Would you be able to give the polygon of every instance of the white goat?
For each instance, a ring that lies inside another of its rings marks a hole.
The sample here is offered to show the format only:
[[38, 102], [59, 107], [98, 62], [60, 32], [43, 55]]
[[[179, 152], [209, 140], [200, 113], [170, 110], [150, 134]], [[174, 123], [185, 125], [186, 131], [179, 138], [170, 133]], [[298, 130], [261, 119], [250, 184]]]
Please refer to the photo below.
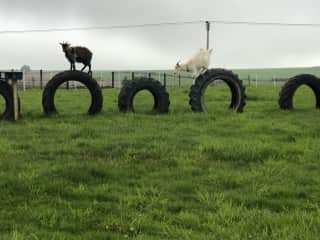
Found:
[[189, 72], [192, 71], [192, 74], [194, 79], [198, 77], [200, 74], [206, 72], [210, 64], [210, 59], [212, 51], [212, 49], [209, 50], [201, 49], [193, 55], [194, 56], [184, 63], [180, 63], [180, 61], [178, 61], [175, 67], [175, 70], [180, 71], [185, 71]]

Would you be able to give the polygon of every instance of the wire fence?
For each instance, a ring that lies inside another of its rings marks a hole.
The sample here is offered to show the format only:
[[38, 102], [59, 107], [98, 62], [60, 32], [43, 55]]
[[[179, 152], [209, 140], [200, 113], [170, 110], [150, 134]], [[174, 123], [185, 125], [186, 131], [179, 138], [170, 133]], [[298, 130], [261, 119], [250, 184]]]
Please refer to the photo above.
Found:
[[[165, 72], [157, 72], [153, 71], [149, 72], [145, 71], [98, 71], [93, 73], [93, 77], [99, 84], [103, 88], [121, 88], [123, 80], [129, 80], [141, 77], [156, 79], [166, 86], [176, 86], [178, 87], [189, 86], [193, 83], [193, 79], [190, 75], [186, 75], [177, 73]], [[55, 75], [61, 71], [50, 71], [38, 70], [24, 73], [24, 77], [23, 81], [19, 82], [18, 85], [19, 88], [24, 90], [33, 89], [43, 89], [46, 85], [53, 77]], [[76, 89], [84, 87], [82, 84], [76, 81], [72, 81], [72, 79], [66, 83], [65, 83], [60, 87], [68, 89]]]
[[[170, 71], [164, 71], [160, 72], [154, 71], [98, 71], [93, 73], [93, 77], [99, 84], [103, 88], [121, 88], [123, 80], [129, 80], [134, 79], [140, 77], [151, 78], [160, 81], [164, 86], [173, 87], [183, 87], [190, 86], [194, 83], [191, 74], [177, 73]], [[18, 87], [23, 90], [34, 89], [43, 89], [46, 85], [53, 77], [55, 75], [61, 71], [50, 71], [38, 70], [24, 73], [23, 81], [18, 82]], [[287, 80], [287, 78], [281, 78], [274, 75], [271, 79], [261, 78], [260, 80], [259, 75], [253, 76], [249, 75], [245, 77], [240, 76], [245, 85], [250, 86], [256, 87], [270, 85], [275, 86], [273, 87], [282, 86]], [[82, 84], [76, 81], [72, 81], [72, 79], [66, 83], [65, 83], [60, 87], [67, 89], [79, 89], [84, 88]]]

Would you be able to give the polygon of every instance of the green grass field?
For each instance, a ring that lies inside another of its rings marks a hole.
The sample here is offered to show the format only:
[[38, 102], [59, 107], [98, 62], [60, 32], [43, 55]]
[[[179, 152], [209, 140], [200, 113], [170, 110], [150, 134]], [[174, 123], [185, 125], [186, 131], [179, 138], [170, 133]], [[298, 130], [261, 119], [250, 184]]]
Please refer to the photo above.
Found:
[[59, 90], [56, 101], [60, 114], [49, 118], [42, 114], [41, 91], [20, 92], [23, 117], [18, 123], [0, 122], [0, 240], [48, 239], [56, 240], [69, 239], [144, 239], [148, 240], [169, 239], [193, 240], [214, 239], [266, 239], [320, 239], [320, 149], [320, 112], [314, 108], [315, 102], [311, 90], [304, 88], [299, 90], [295, 99], [296, 110], [291, 112], [279, 110], [277, 103], [279, 89], [268, 87], [247, 87], [247, 105], [243, 114], [238, 114], [228, 109], [229, 92], [224, 86], [209, 88], [206, 98], [210, 114], [192, 114], [188, 105], [188, 88], [169, 88], [171, 103], [170, 114], [162, 116], [148, 114], [152, 105], [150, 93], [139, 94], [135, 103], [137, 114], [120, 114], [117, 110], [117, 96], [119, 90], [113, 89], [104, 90], [104, 108], [102, 113], [94, 117], [85, 115], [91, 98], [85, 90], [71, 91]]

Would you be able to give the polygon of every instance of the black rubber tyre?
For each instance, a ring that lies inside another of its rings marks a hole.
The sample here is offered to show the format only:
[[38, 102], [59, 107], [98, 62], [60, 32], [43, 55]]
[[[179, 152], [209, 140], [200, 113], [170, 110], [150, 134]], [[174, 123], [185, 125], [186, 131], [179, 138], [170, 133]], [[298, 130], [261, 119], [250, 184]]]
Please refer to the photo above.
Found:
[[320, 108], [320, 79], [315, 76], [308, 74], [301, 74], [303, 75], [298, 75], [288, 80], [282, 88], [281, 92], [279, 94], [279, 99], [278, 103], [281, 109], [288, 110], [294, 109], [293, 108], [293, 98], [296, 91], [301, 85], [306, 85], [310, 87], [313, 91], [316, 99], [316, 108]]
[[[5, 108], [3, 112], [1, 113], [0, 114], [0, 119], [7, 120], [13, 120], [14, 118], [14, 111], [13, 94], [13, 90], [12, 86], [7, 83], [8, 82], [0, 81], [0, 95], [4, 98], [5, 102]], [[19, 115], [20, 113], [20, 100], [18, 97], [18, 101]]]
[[192, 85], [190, 90], [189, 97], [189, 103], [191, 106], [192, 111], [197, 112], [207, 112], [205, 105], [204, 96], [206, 89], [209, 85], [215, 81], [220, 80], [224, 81], [227, 84], [231, 91], [232, 96], [231, 99], [230, 108], [234, 109], [237, 112], [243, 112], [244, 106], [246, 105], [245, 100], [246, 95], [245, 94], [245, 88], [241, 80], [239, 80], [238, 76], [231, 71], [223, 69], [210, 69], [198, 77], [195, 81], [194, 85]]
[[81, 83], [85, 85], [90, 92], [91, 96], [91, 104], [87, 114], [93, 115], [98, 113], [101, 111], [103, 104], [103, 98], [101, 89], [96, 80], [92, 78], [89, 74], [83, 72], [77, 71], [66, 71], [57, 74], [49, 81], [44, 90], [42, 100], [43, 109], [46, 114], [49, 114], [57, 112], [56, 107], [55, 109], [54, 99], [56, 91], [60, 85], [68, 81], [76, 81]]
[[123, 86], [119, 94], [118, 99], [118, 108], [120, 112], [134, 112], [133, 101], [134, 103], [134, 98], [138, 92], [143, 90], [147, 90], [153, 95], [154, 101], [153, 112], [160, 114], [169, 112], [169, 104], [170, 106], [169, 95], [164, 86], [160, 82], [153, 79], [146, 78], [141, 76], [141, 78], [137, 78], [133, 80], [123, 80]]

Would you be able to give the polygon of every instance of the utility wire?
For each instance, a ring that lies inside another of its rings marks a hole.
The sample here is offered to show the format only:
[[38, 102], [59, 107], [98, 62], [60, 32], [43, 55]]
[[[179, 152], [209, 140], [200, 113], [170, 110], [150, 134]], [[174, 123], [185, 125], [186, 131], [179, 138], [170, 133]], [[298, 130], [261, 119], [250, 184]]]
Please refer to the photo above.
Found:
[[0, 31], [0, 34], [10, 34], [31, 33], [36, 33], [57, 32], [62, 32], [77, 31], [98, 30], [103, 30], [124, 29], [136, 28], [153, 27], [165, 26], [176, 25], [182, 25], [199, 24], [205, 22], [203, 21], [197, 20], [199, 21], [194, 21], [174, 22], [169, 22], [155, 23], [145, 24], [127, 25], [123, 25], [103, 26], [96, 26], [82, 27], [62, 28], [58, 28], [38, 29], [34, 29], [14, 30], [8, 30]]
[[[35, 33], [39, 33], [62, 32], [78, 31], [101, 30], [125, 29], [137, 28], [154, 27], [166, 26], [181, 25], [199, 24], [207, 22], [203, 20], [196, 20], [192, 21], [187, 21], [165, 22], [144, 24], [122, 25], [100, 26], [79, 27], [63, 28], [58, 28], [36, 29], [10, 30], [6, 30], [0, 31], [0, 34], [14, 34]], [[266, 22], [244, 21], [222, 20], [209, 20], [207, 21], [213, 24], [232, 25], [240, 25], [263, 26], [271, 26], [294, 27], [320, 27], [320, 23], [297, 23], [275, 22]]]
[[213, 21], [208, 21], [214, 24], [233, 25], [251, 25], [274, 26], [293, 27], [320, 27], [320, 24], [318, 23], [295, 23], [277, 22], [264, 22], [246, 21], [241, 21], [215, 20], [211, 20]]

